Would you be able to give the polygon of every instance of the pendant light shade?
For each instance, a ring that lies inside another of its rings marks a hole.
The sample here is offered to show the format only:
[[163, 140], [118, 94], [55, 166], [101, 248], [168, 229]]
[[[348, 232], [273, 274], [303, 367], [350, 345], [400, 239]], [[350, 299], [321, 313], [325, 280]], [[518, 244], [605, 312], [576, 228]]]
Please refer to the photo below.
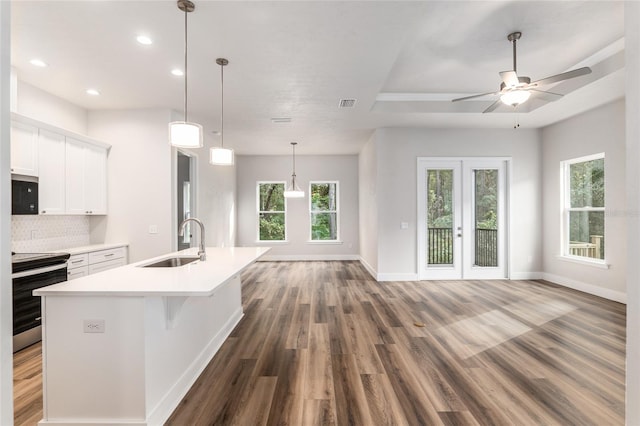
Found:
[[179, 9], [184, 12], [184, 38], [185, 42], [184, 49], [184, 121], [176, 121], [169, 123], [169, 139], [172, 146], [184, 148], [199, 148], [203, 146], [203, 129], [200, 124], [194, 123], [188, 121], [188, 77], [187, 70], [188, 42], [187, 19], [188, 13], [194, 11], [195, 7], [194, 3], [189, 0], [178, 0], [177, 3]]
[[232, 149], [224, 148], [224, 67], [230, 62], [224, 58], [217, 58], [216, 62], [221, 68], [221, 141], [221, 147], [214, 147], [210, 149], [210, 163], [214, 165], [230, 166], [234, 164], [234, 152]]
[[284, 192], [284, 198], [304, 198], [305, 194], [299, 187], [296, 182], [295, 163], [295, 147], [297, 144], [297, 142], [291, 142], [292, 147], [293, 151], [293, 170], [291, 180], [289, 184]]

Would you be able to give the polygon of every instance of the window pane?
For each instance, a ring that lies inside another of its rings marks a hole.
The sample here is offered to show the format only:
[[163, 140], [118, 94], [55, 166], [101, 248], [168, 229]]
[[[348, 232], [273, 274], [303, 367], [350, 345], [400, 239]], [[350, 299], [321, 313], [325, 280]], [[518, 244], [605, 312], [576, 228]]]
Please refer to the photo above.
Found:
[[570, 204], [572, 208], [589, 207], [604, 207], [604, 158], [573, 164], [569, 166], [570, 182]]
[[498, 170], [474, 170], [475, 194], [475, 257], [474, 266], [493, 267], [498, 266], [498, 233], [497, 229], [498, 217]]
[[260, 213], [259, 218], [259, 224], [260, 240], [285, 240], [285, 213]]
[[427, 216], [428, 224], [427, 247], [428, 245], [427, 261], [429, 265], [453, 264], [453, 187], [453, 170], [427, 170]]
[[260, 205], [259, 207], [260, 211], [284, 211], [284, 184], [280, 183], [267, 183], [263, 184], [260, 184]]
[[311, 240], [337, 240], [337, 220], [336, 213], [311, 213]]
[[315, 183], [311, 185], [311, 210], [314, 211], [320, 210], [321, 211], [334, 211], [337, 209], [336, 194], [336, 183]]
[[586, 257], [598, 259], [604, 259], [605, 254], [604, 249], [604, 212], [600, 211], [596, 212], [587, 212], [583, 211], [577, 212], [573, 211], [569, 212], [570, 232], [569, 253], [570, 255]]

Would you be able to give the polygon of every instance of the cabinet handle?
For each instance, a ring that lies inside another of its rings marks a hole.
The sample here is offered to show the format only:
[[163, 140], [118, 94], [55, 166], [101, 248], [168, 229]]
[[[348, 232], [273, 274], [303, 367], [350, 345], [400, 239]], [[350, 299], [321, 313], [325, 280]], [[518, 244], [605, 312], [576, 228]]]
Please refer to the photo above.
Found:
[[112, 253], [104, 255], [104, 257], [109, 257], [114, 256], [114, 253]]
[[11, 168], [11, 172], [15, 171], [14, 170], [14, 168]]
[[42, 213], [45, 214], [46, 214], [46, 210], [43, 210]]
[[80, 260], [71, 261], [73, 262], [70, 262], [74, 264], [83, 262], [83, 259], [79, 259]]
[[42, 317], [41, 316], [34, 319], [37, 321], [40, 321]]

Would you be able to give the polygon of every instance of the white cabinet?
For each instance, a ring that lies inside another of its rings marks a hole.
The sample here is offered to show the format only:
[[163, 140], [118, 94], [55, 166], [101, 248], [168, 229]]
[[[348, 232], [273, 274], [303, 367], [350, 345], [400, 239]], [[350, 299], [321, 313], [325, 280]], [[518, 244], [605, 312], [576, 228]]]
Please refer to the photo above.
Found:
[[67, 137], [65, 158], [66, 168], [66, 214], [106, 214], [107, 206], [107, 187], [106, 172], [107, 152], [105, 148], [95, 146]]
[[17, 121], [12, 121], [11, 130], [11, 173], [38, 177], [38, 127]]
[[67, 279], [70, 280], [122, 266], [127, 265], [127, 247], [122, 246], [108, 249], [89, 251], [82, 253], [72, 255], [67, 261], [68, 275]]
[[39, 214], [65, 214], [65, 136], [41, 129], [39, 133], [38, 142], [39, 172]]

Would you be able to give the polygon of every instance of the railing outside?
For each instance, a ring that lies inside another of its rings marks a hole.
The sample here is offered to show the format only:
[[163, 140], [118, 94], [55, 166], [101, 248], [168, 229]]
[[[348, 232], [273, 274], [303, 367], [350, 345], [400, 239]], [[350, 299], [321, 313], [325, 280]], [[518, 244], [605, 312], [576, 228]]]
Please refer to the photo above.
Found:
[[475, 242], [475, 266], [488, 267], [498, 267], [498, 241], [497, 237], [498, 233], [496, 229], [476, 229]]
[[433, 265], [445, 265], [453, 263], [453, 228], [428, 228], [428, 264]]

